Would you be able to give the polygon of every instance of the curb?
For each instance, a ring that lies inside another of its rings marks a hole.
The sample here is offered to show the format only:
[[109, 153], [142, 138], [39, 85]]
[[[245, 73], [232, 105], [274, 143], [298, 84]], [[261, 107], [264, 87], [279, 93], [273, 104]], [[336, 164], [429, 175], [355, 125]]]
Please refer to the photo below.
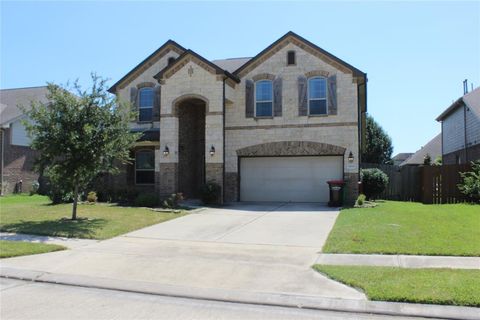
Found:
[[208, 288], [194, 288], [139, 281], [125, 281], [121, 280], [77, 275], [59, 274], [15, 268], [1, 267], [0, 272], [0, 277], [44, 283], [48, 283], [109, 290], [148, 294], [190, 299], [269, 306], [344, 312], [397, 316], [408, 316], [430, 318], [472, 320], [480, 320], [480, 309], [471, 307], [448, 306], [389, 302], [383, 302], [326, 298], [315, 296], [280, 293], [253, 292]]

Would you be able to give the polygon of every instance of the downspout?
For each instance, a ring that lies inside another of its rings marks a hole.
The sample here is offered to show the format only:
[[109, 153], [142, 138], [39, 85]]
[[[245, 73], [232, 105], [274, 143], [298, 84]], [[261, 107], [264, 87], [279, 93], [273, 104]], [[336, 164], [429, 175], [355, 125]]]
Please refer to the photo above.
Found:
[[222, 176], [223, 174], [222, 181], [222, 205], [225, 201], [225, 167], [226, 163], [225, 162], [226, 156], [226, 152], [225, 148], [226, 144], [225, 140], [225, 119], [226, 113], [225, 115], [226, 109], [226, 89], [225, 91], [226, 76], [224, 76], [223, 79], [223, 104], [222, 108], [223, 118], [222, 122], [223, 128], [222, 127], [223, 132], [222, 136], [223, 142], [223, 157]]

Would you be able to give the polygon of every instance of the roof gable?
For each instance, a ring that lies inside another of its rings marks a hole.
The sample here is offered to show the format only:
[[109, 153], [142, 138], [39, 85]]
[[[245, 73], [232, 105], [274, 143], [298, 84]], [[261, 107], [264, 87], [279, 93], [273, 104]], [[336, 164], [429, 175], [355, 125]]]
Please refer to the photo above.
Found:
[[325, 62], [346, 73], [353, 74], [354, 77], [366, 77], [365, 73], [333, 55], [307, 40], [291, 31], [290, 31], [283, 36], [233, 72], [237, 76], [241, 77], [248, 73], [290, 43], [292, 43], [309, 53], [317, 57]]
[[213, 74], [222, 75], [226, 76], [232, 80], [238, 83], [239, 81], [238, 77], [235, 76], [229, 72], [221, 68], [217, 65], [199, 55], [192, 50], [188, 49], [171, 64], [159, 72], [153, 77], [159, 81], [169, 78], [178, 71], [191, 61], [195, 63], [207, 71]]
[[47, 96], [48, 92], [47, 86], [41, 86], [39, 87], [7, 89], [0, 90], [0, 124], [3, 125], [8, 124], [24, 116], [24, 112], [18, 106], [22, 106], [28, 109], [31, 107], [32, 100], [33, 101], [44, 103], [48, 102]]
[[141, 62], [130, 71], [123, 77], [107, 90], [111, 93], [115, 93], [117, 90], [117, 88], [122, 88], [126, 86], [143, 72], [150, 67], [169, 52], [173, 51], [180, 55], [181, 55], [187, 50], [173, 40], [169, 40]]

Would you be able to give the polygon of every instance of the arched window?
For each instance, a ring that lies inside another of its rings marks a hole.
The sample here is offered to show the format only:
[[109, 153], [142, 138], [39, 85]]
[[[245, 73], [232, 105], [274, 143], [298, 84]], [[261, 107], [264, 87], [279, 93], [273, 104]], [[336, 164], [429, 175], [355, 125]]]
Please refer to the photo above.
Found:
[[326, 115], [328, 112], [327, 107], [327, 82], [326, 78], [322, 77], [315, 77], [308, 80], [308, 105], [309, 115]]
[[273, 88], [272, 81], [268, 80], [261, 80], [256, 82], [255, 83], [255, 113], [256, 117], [273, 117]]
[[155, 159], [154, 150], [149, 149], [140, 150], [136, 151], [135, 156], [135, 184], [154, 184], [155, 180]]
[[140, 89], [139, 94], [139, 120], [140, 122], [145, 121], [152, 121], [153, 113], [154, 96], [154, 92], [153, 88], [149, 87], [144, 88]]

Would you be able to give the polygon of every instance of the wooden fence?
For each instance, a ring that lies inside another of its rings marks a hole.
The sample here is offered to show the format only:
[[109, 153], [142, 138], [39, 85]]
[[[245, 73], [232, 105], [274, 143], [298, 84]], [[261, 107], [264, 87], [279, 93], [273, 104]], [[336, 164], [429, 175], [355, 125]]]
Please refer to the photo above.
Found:
[[462, 202], [466, 200], [465, 196], [460, 192], [457, 185], [461, 182], [460, 172], [470, 171], [472, 166], [468, 164], [460, 165], [426, 166], [405, 166], [385, 165], [362, 163], [362, 168], [377, 168], [386, 173], [389, 178], [389, 183], [386, 189], [380, 196], [380, 198], [391, 200], [409, 201], [422, 202], [426, 204], [433, 204]]

